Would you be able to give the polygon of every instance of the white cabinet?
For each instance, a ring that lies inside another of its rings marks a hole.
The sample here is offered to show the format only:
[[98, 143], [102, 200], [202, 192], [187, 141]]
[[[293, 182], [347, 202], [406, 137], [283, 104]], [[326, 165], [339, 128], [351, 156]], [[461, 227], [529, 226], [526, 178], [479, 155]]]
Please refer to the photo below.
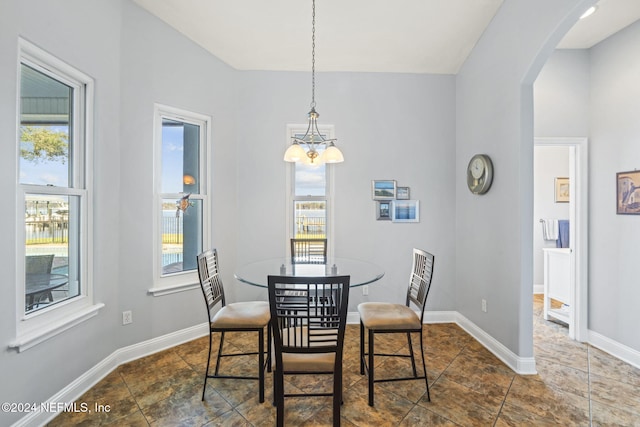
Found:
[[[571, 249], [567, 248], [544, 248], [544, 303], [543, 314], [545, 321], [552, 317], [568, 324], [569, 330], [569, 338], [575, 339], [574, 323], [576, 306], [575, 301], [575, 282], [573, 273], [573, 254]], [[551, 304], [551, 299], [561, 302], [563, 306], [553, 308]]]

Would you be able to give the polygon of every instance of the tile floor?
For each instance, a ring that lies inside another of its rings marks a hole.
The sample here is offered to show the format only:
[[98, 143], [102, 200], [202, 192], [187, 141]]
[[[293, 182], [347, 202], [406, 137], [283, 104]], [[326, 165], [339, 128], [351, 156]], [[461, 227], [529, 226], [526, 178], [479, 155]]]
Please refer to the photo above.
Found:
[[[426, 359], [431, 388], [431, 402], [426, 401], [423, 380], [376, 384], [376, 407], [367, 406], [367, 380], [358, 374], [359, 332], [357, 325], [349, 325], [345, 345], [344, 383], [345, 393], [341, 415], [342, 426], [420, 426], [429, 425], [462, 426], [521, 426], [525, 425], [600, 426], [640, 426], [640, 370], [622, 362], [591, 346], [569, 340], [562, 325], [542, 320], [542, 300], [536, 296], [534, 311], [534, 343], [538, 375], [518, 376], [455, 324], [430, 324], [425, 327]], [[276, 409], [271, 405], [272, 381], [267, 377], [265, 404], [258, 403], [256, 381], [209, 379], [205, 403], [200, 400], [208, 344], [205, 337], [120, 366], [77, 400], [93, 408], [97, 405], [109, 405], [110, 412], [63, 413], [50, 422], [49, 426], [94, 425], [133, 426], [274, 426]], [[286, 426], [331, 426], [331, 398], [292, 398], [285, 400]], [[309, 376], [288, 381], [286, 387], [305, 389], [319, 386], [323, 381], [309, 381]], [[229, 343], [241, 349], [254, 346], [255, 337], [239, 335], [229, 337]], [[397, 372], [408, 367], [389, 359], [379, 366], [377, 373]], [[243, 360], [222, 365], [229, 371], [252, 370], [255, 362]], [[407, 341], [392, 339], [376, 341], [394, 351], [403, 348]]]

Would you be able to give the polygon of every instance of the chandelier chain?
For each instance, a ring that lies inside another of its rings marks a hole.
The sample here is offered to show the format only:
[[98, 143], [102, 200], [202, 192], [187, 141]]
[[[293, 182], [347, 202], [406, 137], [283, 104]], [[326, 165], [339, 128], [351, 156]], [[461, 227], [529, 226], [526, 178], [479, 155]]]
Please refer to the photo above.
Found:
[[311, 110], [315, 109], [315, 104], [316, 106], [315, 99], [315, 0], [312, 0], [312, 95]]

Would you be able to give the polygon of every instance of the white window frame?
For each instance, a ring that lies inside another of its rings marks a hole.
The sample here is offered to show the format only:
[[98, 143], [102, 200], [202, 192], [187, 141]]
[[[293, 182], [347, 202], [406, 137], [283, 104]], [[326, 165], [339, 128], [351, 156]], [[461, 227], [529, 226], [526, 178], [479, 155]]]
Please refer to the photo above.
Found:
[[[294, 204], [295, 200], [323, 200], [323, 197], [295, 197], [295, 163], [284, 162], [288, 170], [286, 176], [286, 226], [285, 253], [289, 255], [290, 249], [290, 239], [294, 237], [293, 234], [295, 217]], [[326, 192], [325, 196], [326, 202], [326, 218], [327, 256], [331, 257], [334, 252], [334, 212], [333, 205], [334, 185], [333, 172], [334, 164], [326, 163]], [[308, 124], [288, 124], [286, 132], [286, 141], [285, 150], [291, 143], [292, 137], [298, 134], [304, 134], [308, 128]], [[335, 139], [335, 129], [334, 125], [325, 124], [323, 125], [318, 125], [318, 129], [322, 135], [327, 135], [327, 139]]]
[[[201, 114], [161, 104], [154, 104], [154, 179], [153, 250], [153, 262], [154, 280], [153, 287], [148, 290], [151, 295], [160, 296], [193, 289], [200, 286], [197, 270], [185, 271], [166, 275], [162, 275], [162, 243], [161, 239], [162, 225], [160, 218], [162, 214], [162, 198], [169, 196], [162, 192], [162, 123], [164, 118], [200, 126], [200, 149], [199, 158], [200, 194], [191, 194], [190, 199], [202, 201], [202, 237], [203, 251], [210, 247], [210, 228], [211, 220], [210, 197], [211, 179], [208, 166], [211, 143], [211, 117]], [[183, 195], [179, 194], [171, 194], [177, 200]]]
[[[73, 173], [68, 187], [54, 187], [35, 185], [20, 184], [19, 169], [16, 178], [16, 282], [16, 338], [8, 346], [22, 352], [94, 316], [105, 305], [94, 301], [93, 277], [92, 273], [93, 261], [93, 204], [92, 200], [93, 166], [92, 156], [93, 138], [94, 82], [92, 78], [26, 40], [19, 38], [17, 63], [18, 89], [20, 86], [21, 64], [27, 65], [73, 88], [74, 99], [73, 120], [73, 129], [74, 141], [70, 158]], [[46, 195], [53, 194], [79, 198], [80, 206], [79, 276], [80, 280], [80, 295], [31, 313], [25, 312], [25, 236], [24, 208], [26, 194], [35, 194]], [[16, 160], [19, 165], [19, 151], [17, 142], [20, 134], [20, 117], [21, 91], [17, 90]]]

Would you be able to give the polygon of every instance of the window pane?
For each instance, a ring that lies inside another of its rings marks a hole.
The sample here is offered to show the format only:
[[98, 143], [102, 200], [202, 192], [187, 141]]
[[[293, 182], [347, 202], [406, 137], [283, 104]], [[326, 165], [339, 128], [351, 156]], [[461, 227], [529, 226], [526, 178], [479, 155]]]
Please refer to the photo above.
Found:
[[72, 141], [71, 126], [73, 92], [72, 88], [28, 66], [21, 64], [21, 104], [19, 149], [20, 147], [20, 184], [50, 185], [64, 187], [68, 187], [70, 182], [71, 166], [70, 157]]
[[164, 118], [162, 122], [162, 174], [161, 193], [200, 193], [199, 163], [200, 137], [200, 126]]
[[79, 249], [79, 227], [80, 209], [79, 197], [71, 196], [58, 196], [27, 194], [25, 202], [25, 312], [30, 313], [79, 295], [80, 287], [78, 257]]
[[164, 275], [197, 269], [196, 257], [202, 250], [202, 219], [203, 211], [202, 200], [189, 199], [183, 202], [172, 199], [162, 199], [162, 206], [162, 274]]
[[326, 238], [326, 201], [294, 201], [294, 224], [295, 228], [294, 233], [295, 238]]
[[[295, 196], [326, 196], [326, 166], [324, 163], [320, 164], [316, 163], [312, 165], [307, 163], [299, 162], [295, 162], [295, 186], [294, 191]], [[324, 146], [317, 147], [317, 153], [321, 156], [324, 151]], [[296, 138], [302, 138], [303, 134], [296, 134]], [[326, 138], [328, 136], [323, 134], [322, 136]]]

